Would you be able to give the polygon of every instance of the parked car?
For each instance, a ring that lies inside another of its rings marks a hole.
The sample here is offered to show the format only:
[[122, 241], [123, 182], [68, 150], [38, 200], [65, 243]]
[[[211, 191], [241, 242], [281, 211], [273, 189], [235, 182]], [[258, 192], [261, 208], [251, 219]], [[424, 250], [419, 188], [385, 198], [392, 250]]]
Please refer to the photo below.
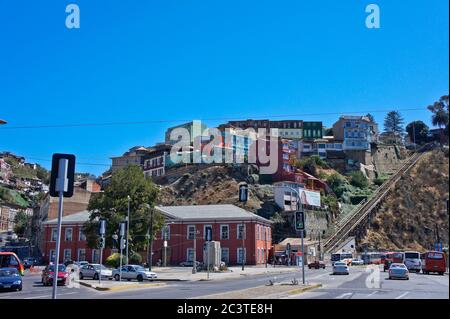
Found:
[[[134, 279], [135, 280], [139, 281], [156, 279], [157, 278], [157, 274], [148, 270], [147, 270], [143, 267], [139, 265], [126, 265], [121, 268], [122, 278], [122, 279], [126, 279], [129, 281]], [[120, 279], [120, 269], [114, 269], [112, 272], [112, 277], [117, 281], [121, 280]]]
[[333, 266], [333, 270], [332, 274], [334, 275], [339, 274], [349, 275], [349, 268], [346, 262], [342, 262], [338, 261], [340, 262], [335, 262]]
[[351, 264], [352, 265], [364, 265], [364, 261], [361, 259], [352, 259]]
[[24, 274], [24, 270], [25, 270], [24, 266], [16, 254], [12, 252], [0, 252], [0, 268], [13, 268], [17, 269], [20, 275], [23, 276]]
[[324, 262], [323, 261], [319, 261], [318, 260], [314, 261], [308, 264], [308, 268], [310, 269], [314, 268], [315, 269], [321, 269], [319, 268], [325, 269], [326, 266]]
[[424, 274], [428, 274], [432, 272], [435, 272], [443, 276], [446, 270], [446, 261], [445, 256], [443, 252], [434, 251], [430, 251], [423, 254], [422, 255], [422, 271]]
[[35, 265], [37, 262], [37, 260], [35, 258], [31, 257], [25, 257], [23, 260], [24, 269], [28, 269]]
[[392, 263], [389, 269], [389, 279], [404, 279], [409, 280], [409, 272], [405, 264], [401, 263]]
[[[51, 265], [46, 266], [42, 273], [42, 275], [41, 282], [42, 282], [44, 286], [51, 285], [53, 284], [53, 280], [55, 276], [54, 271], [55, 273], [55, 268], [56, 268], [54, 264], [49, 264]], [[67, 272], [66, 267], [64, 264], [59, 264], [57, 268], [57, 284], [60, 285], [65, 285], [68, 277], [69, 277], [69, 273]]]
[[8, 289], [13, 290], [21, 291], [22, 289], [22, 278], [17, 269], [13, 268], [0, 268], [0, 290]]
[[91, 278], [95, 280], [99, 280], [99, 276], [100, 274], [102, 278], [111, 278], [112, 276], [112, 270], [107, 268], [103, 265], [97, 264], [86, 264], [88, 265], [83, 265], [80, 269], [79, 274], [79, 278], [82, 279], [87, 278]]

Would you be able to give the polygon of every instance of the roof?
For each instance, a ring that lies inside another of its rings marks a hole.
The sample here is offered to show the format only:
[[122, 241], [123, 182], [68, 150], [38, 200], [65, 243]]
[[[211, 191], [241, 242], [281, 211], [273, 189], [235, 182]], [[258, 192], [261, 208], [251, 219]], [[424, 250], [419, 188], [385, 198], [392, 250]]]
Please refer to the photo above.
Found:
[[255, 220], [267, 223], [273, 223], [271, 221], [234, 205], [229, 204], [225, 205], [202, 205], [180, 206], [158, 206], [155, 208], [168, 217], [173, 219], [186, 221], [187, 220]]
[[[90, 215], [90, 211], [85, 210], [74, 214], [63, 216], [62, 221], [63, 224], [82, 223], [83, 223], [89, 220]], [[58, 219], [53, 219], [45, 222], [42, 224], [57, 224]]]

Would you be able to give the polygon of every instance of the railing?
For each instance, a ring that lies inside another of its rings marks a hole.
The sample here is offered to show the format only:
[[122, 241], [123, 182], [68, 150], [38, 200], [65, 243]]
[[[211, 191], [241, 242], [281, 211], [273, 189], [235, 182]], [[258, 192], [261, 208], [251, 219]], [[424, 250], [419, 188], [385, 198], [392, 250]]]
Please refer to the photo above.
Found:
[[330, 252], [349, 235], [350, 232], [362, 222], [365, 218], [376, 206], [379, 202], [388, 192], [395, 183], [417, 163], [424, 153], [414, 153], [407, 161], [390, 179], [386, 181], [373, 193], [371, 198], [363, 203], [358, 209], [347, 218], [338, 224], [338, 228], [334, 234], [323, 244], [324, 252]]

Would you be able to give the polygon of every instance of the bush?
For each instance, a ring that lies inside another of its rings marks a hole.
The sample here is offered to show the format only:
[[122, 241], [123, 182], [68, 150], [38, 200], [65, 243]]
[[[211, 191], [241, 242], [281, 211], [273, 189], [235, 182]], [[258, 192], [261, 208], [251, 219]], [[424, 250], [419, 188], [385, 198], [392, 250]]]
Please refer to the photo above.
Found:
[[139, 254], [135, 252], [133, 252], [130, 257], [129, 259], [129, 263], [132, 264], [141, 264], [142, 262], [142, 256]]
[[344, 192], [345, 190], [346, 192], [346, 187], [347, 181], [342, 177], [338, 174], [334, 173], [328, 177], [326, 181], [336, 195], [336, 196], [341, 197]]
[[[110, 267], [117, 268], [120, 266], [120, 254], [118, 253], [113, 253], [106, 259], [105, 264]], [[126, 256], [122, 256], [122, 264], [125, 264], [126, 262]]]
[[368, 181], [367, 179], [361, 171], [356, 171], [349, 174], [349, 175], [351, 179], [350, 181], [351, 185], [352, 185], [359, 188], [367, 188], [368, 186]]
[[389, 178], [385, 176], [380, 176], [376, 178], [373, 181], [374, 184], [378, 186], [380, 186]]

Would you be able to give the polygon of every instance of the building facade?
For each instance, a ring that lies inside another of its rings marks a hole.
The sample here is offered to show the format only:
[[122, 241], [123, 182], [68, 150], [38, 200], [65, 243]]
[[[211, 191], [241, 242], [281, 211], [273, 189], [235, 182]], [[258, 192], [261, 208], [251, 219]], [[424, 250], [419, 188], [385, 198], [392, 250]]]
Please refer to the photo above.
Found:
[[121, 156], [113, 157], [111, 158], [112, 162], [112, 173], [113, 173], [122, 168], [132, 164], [137, 165], [143, 168], [145, 160], [146, 158], [147, 160], [150, 150], [142, 146], [137, 146], [132, 148]]
[[147, 158], [145, 159], [143, 168], [145, 177], [154, 177], [161, 176], [165, 175], [165, 171], [168, 163], [170, 162], [170, 157], [169, 159], [170, 153], [171, 145], [161, 144], [162, 145], [157, 145], [153, 148], [150, 151]]
[[[197, 261], [203, 261], [203, 252], [205, 241], [205, 234], [208, 228], [212, 230], [212, 240], [220, 242], [221, 252], [221, 259], [228, 265], [242, 264], [242, 256], [246, 264], [253, 265], [264, 264], [270, 253], [272, 245], [271, 221], [233, 205], [196, 205], [194, 206], [160, 206], [155, 208], [165, 217], [167, 230], [157, 234], [153, 244], [153, 262], [164, 261], [169, 265], [178, 265], [182, 262], [193, 261], [195, 252]], [[163, 233], [166, 234], [167, 247], [164, 247]]]
[[337, 140], [343, 141], [343, 150], [360, 151], [371, 151], [371, 143], [378, 143], [378, 131], [377, 124], [371, 121], [369, 117], [365, 116], [341, 116], [338, 121], [334, 123], [332, 128], [334, 137]]

